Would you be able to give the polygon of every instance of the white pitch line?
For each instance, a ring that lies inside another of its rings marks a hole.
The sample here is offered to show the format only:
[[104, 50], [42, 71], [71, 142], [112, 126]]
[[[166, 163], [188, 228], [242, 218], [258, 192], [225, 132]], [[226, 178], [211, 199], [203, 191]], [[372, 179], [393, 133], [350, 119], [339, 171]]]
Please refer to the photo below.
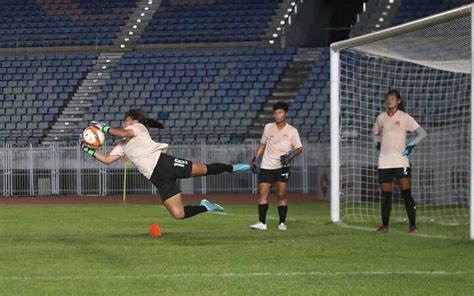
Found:
[[[409, 235], [415, 237], [435, 238], [439, 239], [458, 240], [460, 239], [458, 238], [457, 238], [446, 236], [439, 235], [419, 234], [410, 234], [406, 233], [406, 235]], [[337, 226], [344, 228], [359, 230], [367, 231], [371, 232], [375, 232], [375, 228], [373, 228], [357, 226], [348, 225], [343, 223], [336, 223]], [[396, 232], [395, 233], [399, 234], [403, 234], [405, 233]]]
[[297, 272], [264, 272], [242, 273], [188, 273], [166, 274], [125, 275], [108, 275], [86, 276], [28, 276], [10, 276], [0, 277], [0, 281], [52, 281], [75, 280], [122, 280], [145, 279], [174, 278], [187, 278], [191, 277], [200, 278], [212, 277], [219, 278], [248, 277], [288, 277], [311, 276], [336, 277], [339, 276], [404, 276], [408, 275], [419, 276], [449, 276], [464, 275], [467, 273], [461, 272], [452, 272], [441, 270], [427, 271], [415, 270], [413, 271], [364, 271], [344, 272], [319, 271]]

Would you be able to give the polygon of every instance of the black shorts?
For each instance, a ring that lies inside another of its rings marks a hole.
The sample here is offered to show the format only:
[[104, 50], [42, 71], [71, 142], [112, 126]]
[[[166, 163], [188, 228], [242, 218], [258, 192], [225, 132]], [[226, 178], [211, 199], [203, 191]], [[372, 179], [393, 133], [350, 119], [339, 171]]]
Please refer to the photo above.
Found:
[[177, 182], [177, 178], [187, 178], [191, 177], [192, 167], [192, 161], [176, 158], [170, 155], [163, 153], [161, 153], [160, 157], [155, 167], [150, 180], [157, 188], [163, 202], [169, 198], [181, 192]]
[[398, 168], [382, 169], [378, 169], [378, 175], [379, 183], [392, 183], [394, 179], [409, 178], [411, 177], [411, 169], [412, 168], [409, 167], [405, 168]]
[[259, 183], [269, 183], [271, 184], [275, 182], [282, 182], [287, 183], [290, 175], [290, 168], [288, 167], [283, 167], [281, 168], [272, 170], [264, 169], [260, 169], [258, 179], [259, 177]]

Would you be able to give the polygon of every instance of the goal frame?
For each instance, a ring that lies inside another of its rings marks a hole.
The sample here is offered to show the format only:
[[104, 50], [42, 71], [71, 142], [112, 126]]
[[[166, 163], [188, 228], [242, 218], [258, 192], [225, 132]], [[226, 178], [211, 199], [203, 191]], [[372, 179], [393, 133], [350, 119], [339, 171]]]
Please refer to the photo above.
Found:
[[469, 190], [470, 202], [470, 239], [474, 241], [474, 176], [473, 178], [474, 167], [474, 78], [474, 4], [468, 4], [455, 9], [451, 10], [380, 31], [349, 39], [331, 44], [330, 49], [330, 85], [331, 89], [330, 98], [330, 137], [331, 159], [331, 211], [330, 218], [333, 223], [341, 223], [340, 208], [340, 187], [341, 183], [340, 176], [340, 91], [340, 51], [361, 45], [374, 42], [412, 32], [434, 25], [443, 23], [463, 17], [471, 16], [471, 97], [470, 101], [471, 107], [470, 114], [471, 118], [470, 127], [470, 186]]

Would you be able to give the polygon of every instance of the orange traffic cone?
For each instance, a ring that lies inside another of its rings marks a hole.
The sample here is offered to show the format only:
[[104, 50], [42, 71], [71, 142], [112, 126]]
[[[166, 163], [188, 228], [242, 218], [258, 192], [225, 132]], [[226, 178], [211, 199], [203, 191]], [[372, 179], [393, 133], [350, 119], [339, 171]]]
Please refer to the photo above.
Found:
[[157, 223], [153, 223], [155, 224], [151, 224], [153, 225], [151, 226], [149, 235], [155, 237], [160, 237], [161, 235], [161, 231], [159, 225]]

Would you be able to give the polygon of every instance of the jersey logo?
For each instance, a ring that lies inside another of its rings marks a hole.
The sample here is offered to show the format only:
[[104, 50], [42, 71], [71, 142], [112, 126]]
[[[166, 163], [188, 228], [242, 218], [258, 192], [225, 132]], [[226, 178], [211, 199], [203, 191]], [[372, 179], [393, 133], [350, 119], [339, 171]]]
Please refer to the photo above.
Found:
[[179, 159], [176, 159], [175, 157], [174, 162], [174, 166], [177, 167], [175, 166], [184, 167], [188, 164], [188, 161]]
[[289, 137], [289, 135], [288, 134], [284, 134], [283, 137], [285, 139]]
[[400, 127], [400, 120], [397, 120], [395, 123], [396, 128], [397, 127]]

